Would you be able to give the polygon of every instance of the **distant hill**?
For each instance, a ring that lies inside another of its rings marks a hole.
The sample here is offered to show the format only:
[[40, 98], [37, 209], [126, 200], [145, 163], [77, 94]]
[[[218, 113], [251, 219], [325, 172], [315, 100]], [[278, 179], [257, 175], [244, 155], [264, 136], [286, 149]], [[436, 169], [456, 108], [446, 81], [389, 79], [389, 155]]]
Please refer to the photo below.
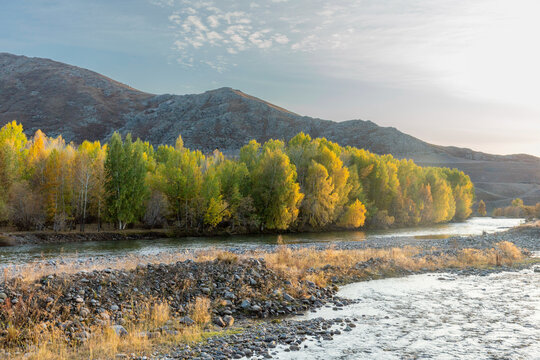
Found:
[[506, 205], [514, 197], [521, 197], [528, 203], [540, 201], [540, 158], [528, 155], [498, 156], [455, 147], [445, 147], [430, 144], [390, 127], [381, 127], [370, 121], [356, 120], [337, 122], [302, 116], [237, 90], [222, 88], [192, 95], [157, 95], [145, 93], [88, 70], [42, 58], [30, 58], [0, 52], [0, 126], [12, 120], [20, 121], [29, 135], [40, 129], [52, 136], [62, 135], [67, 141], [80, 142], [85, 139], [106, 141], [114, 131], [127, 132], [155, 144], [173, 144], [178, 134], [182, 135], [186, 146], [208, 152], [218, 149], [232, 155], [252, 138], [262, 142], [272, 138], [288, 140], [302, 130], [314, 137], [323, 136], [342, 145], [351, 145], [380, 154], [390, 153], [399, 158], [411, 158], [421, 165], [456, 167], [468, 173], [476, 184], [478, 198], [485, 200], [489, 207]]

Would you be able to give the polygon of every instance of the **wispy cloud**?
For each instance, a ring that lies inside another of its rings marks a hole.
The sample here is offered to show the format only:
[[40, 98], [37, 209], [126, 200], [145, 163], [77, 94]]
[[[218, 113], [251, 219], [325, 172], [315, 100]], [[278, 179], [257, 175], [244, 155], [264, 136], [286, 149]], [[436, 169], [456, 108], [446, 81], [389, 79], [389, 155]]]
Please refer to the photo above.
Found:
[[[450, 88], [465, 94], [489, 94], [493, 97], [516, 96], [503, 89], [500, 94], [492, 93], [501, 86], [494, 86], [490, 73], [510, 61], [511, 54], [501, 53], [499, 39], [510, 49], [520, 50], [526, 44], [523, 39], [540, 30], [539, 25], [529, 28], [519, 23], [519, 18], [526, 17], [519, 6], [491, 0], [464, 1], [460, 0], [442, 0], [435, 2], [424, 0], [412, 0], [405, 2], [398, 0], [375, 1], [339, 0], [330, 1], [310, 0], [256, 2], [241, 0], [223, 2], [175, 0], [150, 0], [160, 6], [167, 7], [172, 11], [168, 20], [176, 38], [173, 46], [181, 63], [191, 66], [214, 63], [219, 55], [219, 71], [225, 71], [230, 63], [236, 63], [243, 52], [267, 52], [273, 55], [294, 57], [329, 76], [406, 87], [431, 85]], [[528, 8], [540, 8], [531, 0], [515, 0]], [[531, 65], [540, 60], [540, 53], [536, 50], [530, 60], [524, 59]], [[515, 86], [519, 85], [513, 75], [504, 80]]]
[[444, 42], [436, 38], [445, 36], [448, 27], [460, 25], [469, 26], [470, 17], [464, 16], [465, 24], [447, 24], [453, 13], [462, 13], [464, 9], [463, 2], [458, 0], [442, 0], [436, 5], [431, 5], [424, 0], [412, 0], [406, 4], [396, 0], [382, 2], [374, 1], [336, 0], [331, 2], [319, 0], [298, 0], [293, 2], [285, 0], [273, 0], [269, 2], [253, 2], [238, 0], [227, 1], [226, 6], [221, 2], [176, 0], [149, 0], [157, 5], [170, 8], [169, 22], [176, 38], [173, 48], [177, 50], [184, 63], [189, 58], [204, 65], [217, 56], [223, 56], [223, 63], [243, 52], [251, 50], [264, 51], [275, 50], [283, 54], [299, 52], [311, 53], [318, 52], [317, 60], [328, 66], [336, 62], [335, 51], [341, 51], [346, 62], [368, 63], [376, 60], [388, 64], [398, 61], [409, 61], [407, 56], [397, 55], [407, 48], [414, 49], [428, 42]]
[[276, 46], [285, 46], [290, 41], [287, 36], [265, 25], [266, 20], [261, 17], [261, 9], [266, 8], [255, 3], [247, 4], [236, 3], [231, 6], [227, 6], [226, 10], [222, 9], [215, 3], [208, 1], [191, 2], [185, 1], [165, 1], [151, 0], [161, 6], [170, 7], [172, 12], [168, 19], [176, 39], [172, 48], [178, 51], [179, 63], [189, 66], [200, 64], [206, 65], [223, 72], [233, 60], [227, 58], [248, 50], [256, 49], [261, 50], [268, 50]]

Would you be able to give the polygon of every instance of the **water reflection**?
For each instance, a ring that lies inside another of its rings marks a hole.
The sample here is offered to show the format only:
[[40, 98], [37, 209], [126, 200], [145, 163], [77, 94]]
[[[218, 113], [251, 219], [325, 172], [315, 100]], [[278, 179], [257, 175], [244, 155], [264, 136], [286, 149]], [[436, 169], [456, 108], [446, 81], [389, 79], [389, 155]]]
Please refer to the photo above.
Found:
[[235, 247], [252, 248], [265, 244], [276, 244], [280, 242], [285, 244], [308, 243], [322, 243], [346, 241], [362, 241], [370, 239], [394, 237], [420, 237], [424, 239], [433, 239], [441, 236], [460, 235], [475, 235], [484, 232], [492, 232], [501, 231], [519, 224], [523, 220], [515, 219], [472, 218], [465, 222], [448, 224], [419, 228], [398, 229], [374, 231], [356, 231], [270, 235], [255, 235], [220, 237], [190, 237], [171, 239], [137, 240], [106, 241], [59, 244], [42, 244], [0, 248], [0, 267], [13, 264], [18, 264], [34, 260], [44, 259], [89, 257], [104, 257], [119, 256], [131, 254], [144, 255], [151, 255], [165, 251], [169, 251], [215, 247]]

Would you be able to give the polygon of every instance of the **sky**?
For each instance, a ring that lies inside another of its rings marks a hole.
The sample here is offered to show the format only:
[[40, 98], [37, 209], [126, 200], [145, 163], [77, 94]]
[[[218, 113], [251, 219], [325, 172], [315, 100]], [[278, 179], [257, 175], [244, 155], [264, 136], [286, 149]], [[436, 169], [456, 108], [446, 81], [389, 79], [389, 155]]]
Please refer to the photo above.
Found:
[[225, 86], [238, 89], [303, 115], [338, 121], [354, 119], [371, 120], [382, 126], [391, 126], [431, 143], [464, 147], [497, 154], [524, 153], [540, 155], [540, 49], [538, 45], [540, 2], [535, 0], [270, 0], [263, 1], [113, 0], [0, 0], [0, 52], [48, 58], [90, 69], [146, 92], [179, 94], [198, 93]]

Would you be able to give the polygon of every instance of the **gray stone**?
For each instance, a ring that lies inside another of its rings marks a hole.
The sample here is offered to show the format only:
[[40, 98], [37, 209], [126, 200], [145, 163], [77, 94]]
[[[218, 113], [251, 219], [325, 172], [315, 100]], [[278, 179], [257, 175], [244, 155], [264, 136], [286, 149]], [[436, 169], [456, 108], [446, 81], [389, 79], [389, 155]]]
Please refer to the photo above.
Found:
[[283, 299], [289, 302], [291, 302], [295, 300], [295, 298], [291, 296], [287, 293], [284, 293], [283, 295]]
[[179, 322], [182, 324], [189, 326], [193, 325], [195, 322], [194, 320], [187, 316], [185, 316], [181, 318], [180, 317]]
[[250, 308], [251, 304], [249, 300], [243, 300], [240, 305], [240, 306], [242, 309], [246, 309]]
[[115, 331], [115, 332], [117, 335], [122, 337], [128, 335], [128, 331], [121, 325], [114, 325], [110, 327]]

